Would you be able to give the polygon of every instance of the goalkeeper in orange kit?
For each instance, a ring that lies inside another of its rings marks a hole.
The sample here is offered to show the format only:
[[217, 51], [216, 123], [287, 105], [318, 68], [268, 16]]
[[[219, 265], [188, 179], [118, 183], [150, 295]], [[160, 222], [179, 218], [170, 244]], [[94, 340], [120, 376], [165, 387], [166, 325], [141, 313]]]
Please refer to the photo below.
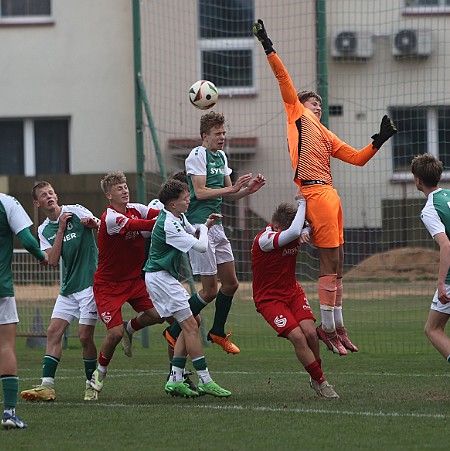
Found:
[[342, 205], [337, 191], [333, 188], [330, 162], [331, 156], [356, 166], [363, 166], [371, 159], [385, 142], [397, 132], [395, 125], [386, 114], [382, 119], [379, 132], [372, 136], [372, 142], [359, 151], [351, 147], [320, 123], [322, 111], [322, 100], [319, 94], [312, 91], [296, 91], [288, 72], [273, 48], [262, 20], [258, 20], [253, 27], [253, 33], [262, 44], [273, 72], [278, 81], [286, 112], [288, 146], [293, 168], [295, 172], [294, 181], [300, 188], [306, 202], [306, 218], [312, 227], [313, 235], [313, 244], [318, 248], [320, 265], [318, 285], [321, 319], [322, 323], [317, 328], [318, 336], [332, 352], [342, 355], [358, 351], [358, 347], [353, 344], [349, 338], [344, 324], [342, 311], [343, 289], [342, 281], [344, 254], [343, 246], [344, 242]]

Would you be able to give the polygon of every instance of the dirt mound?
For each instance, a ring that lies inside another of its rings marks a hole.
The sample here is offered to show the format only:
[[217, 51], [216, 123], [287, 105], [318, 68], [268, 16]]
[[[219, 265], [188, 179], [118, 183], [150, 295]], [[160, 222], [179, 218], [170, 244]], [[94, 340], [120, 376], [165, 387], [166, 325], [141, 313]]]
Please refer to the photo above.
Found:
[[357, 279], [386, 278], [397, 278], [413, 280], [429, 278], [432, 279], [437, 277], [439, 261], [439, 251], [425, 248], [402, 248], [376, 254], [364, 260], [357, 266], [346, 273], [344, 278], [347, 280], [352, 278]]

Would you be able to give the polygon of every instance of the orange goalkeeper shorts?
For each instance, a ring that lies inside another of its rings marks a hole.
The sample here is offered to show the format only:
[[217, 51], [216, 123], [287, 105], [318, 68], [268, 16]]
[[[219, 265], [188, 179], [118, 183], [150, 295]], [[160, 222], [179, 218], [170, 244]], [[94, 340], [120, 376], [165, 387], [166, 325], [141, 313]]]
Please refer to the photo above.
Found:
[[325, 248], [335, 248], [344, 243], [343, 222], [343, 213], [340, 198], [337, 192], [332, 186], [326, 185], [310, 185], [301, 187], [302, 193], [306, 200], [306, 218], [312, 229], [312, 242], [316, 247]]

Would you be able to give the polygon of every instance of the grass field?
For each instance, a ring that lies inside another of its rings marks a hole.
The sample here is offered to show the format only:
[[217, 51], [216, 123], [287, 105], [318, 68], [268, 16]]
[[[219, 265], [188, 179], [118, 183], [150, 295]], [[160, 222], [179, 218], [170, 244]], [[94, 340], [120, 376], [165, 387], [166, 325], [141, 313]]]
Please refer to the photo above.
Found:
[[[276, 337], [268, 325], [261, 320], [244, 295], [234, 306], [230, 317], [236, 342], [241, 348], [241, 354], [233, 356], [225, 354], [217, 345], [205, 348], [209, 368], [215, 381], [234, 392], [228, 400], [205, 397], [194, 399], [170, 398], [163, 390], [168, 367], [165, 345], [161, 336], [162, 326], [154, 326], [150, 332], [150, 347], [145, 349], [136, 341], [134, 356], [130, 360], [118, 348], [98, 403], [83, 402], [84, 383], [80, 349], [76, 339], [71, 338], [58, 370], [56, 383], [57, 399], [54, 403], [36, 404], [19, 401], [18, 415], [30, 425], [27, 430], [1, 431], [0, 446], [4, 450], [155, 449], [291, 450], [360, 450], [401, 450], [448, 449], [450, 441], [450, 367], [427, 342], [422, 330], [429, 303], [428, 297], [399, 296], [392, 300], [373, 299], [371, 303], [355, 298], [347, 303], [353, 339], [362, 348], [359, 353], [339, 357], [321, 347], [325, 375], [342, 398], [337, 401], [318, 400], [309, 385], [309, 377], [297, 361], [289, 343]], [[39, 382], [43, 350], [25, 348], [25, 338], [18, 338], [20, 389], [26, 389]], [[410, 301], [412, 314], [406, 315], [397, 306]], [[394, 333], [389, 321], [402, 325], [399, 333]], [[98, 345], [105, 330], [101, 323], [98, 328]]]

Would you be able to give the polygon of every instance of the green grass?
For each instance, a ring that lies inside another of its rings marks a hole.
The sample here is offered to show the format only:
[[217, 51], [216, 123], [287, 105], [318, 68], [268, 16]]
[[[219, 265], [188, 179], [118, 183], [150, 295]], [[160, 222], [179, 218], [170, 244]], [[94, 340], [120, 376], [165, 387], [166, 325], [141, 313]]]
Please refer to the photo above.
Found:
[[[289, 346], [278, 349], [243, 349], [240, 355], [231, 356], [214, 346], [206, 349], [209, 368], [216, 381], [233, 392], [233, 396], [227, 399], [204, 397], [194, 400], [171, 398], [163, 390], [167, 369], [164, 346], [156, 333], [151, 335], [152, 345], [148, 350], [136, 346], [135, 355], [128, 360], [119, 349], [114, 358], [99, 403], [84, 403], [82, 399], [84, 384], [80, 349], [75, 346], [65, 350], [57, 375], [57, 400], [52, 403], [40, 404], [19, 402], [18, 413], [30, 425], [28, 430], [1, 431], [2, 449], [98, 449], [172, 449], [179, 445], [184, 449], [224, 449], [229, 450], [252, 449], [399, 449], [447, 449], [449, 440], [450, 401], [448, 364], [435, 352], [408, 354], [360, 353], [342, 357], [323, 351], [323, 364], [326, 375], [342, 398], [338, 401], [319, 401], [309, 386], [308, 376], [296, 360]], [[43, 351], [26, 349], [23, 339], [19, 339], [18, 353], [20, 365], [21, 389], [27, 388], [38, 382]]]
[[[432, 450], [447, 449], [450, 442], [450, 367], [426, 340], [422, 330], [429, 306], [429, 296], [401, 295], [387, 299], [382, 296], [371, 299], [357, 298], [346, 300], [346, 318], [351, 330], [351, 338], [362, 348], [359, 353], [340, 357], [331, 353], [321, 344], [324, 373], [341, 397], [339, 401], [320, 401], [309, 386], [309, 377], [296, 359], [289, 343], [276, 337], [274, 332], [257, 313], [244, 292], [233, 307], [229, 320], [235, 341], [241, 348], [241, 355], [228, 355], [215, 345], [204, 348], [209, 368], [215, 380], [234, 394], [228, 399], [205, 397], [194, 399], [172, 398], [164, 393], [164, 385], [168, 368], [166, 351], [161, 332], [164, 326], [154, 326], [150, 332], [150, 348], [143, 349], [137, 336], [134, 356], [129, 360], [118, 348], [98, 403], [83, 402], [84, 380], [80, 348], [76, 339], [70, 338], [58, 370], [56, 382], [57, 399], [54, 403], [38, 404], [19, 401], [18, 414], [30, 427], [26, 430], [0, 431], [1, 449], [22, 450], [136, 449], [233, 450], [381, 450]], [[18, 338], [20, 388], [24, 389], [38, 383], [44, 349], [26, 349], [25, 338]], [[97, 340], [100, 345], [105, 326], [98, 324]], [[204, 320], [208, 325], [213, 308], [204, 311]]]

